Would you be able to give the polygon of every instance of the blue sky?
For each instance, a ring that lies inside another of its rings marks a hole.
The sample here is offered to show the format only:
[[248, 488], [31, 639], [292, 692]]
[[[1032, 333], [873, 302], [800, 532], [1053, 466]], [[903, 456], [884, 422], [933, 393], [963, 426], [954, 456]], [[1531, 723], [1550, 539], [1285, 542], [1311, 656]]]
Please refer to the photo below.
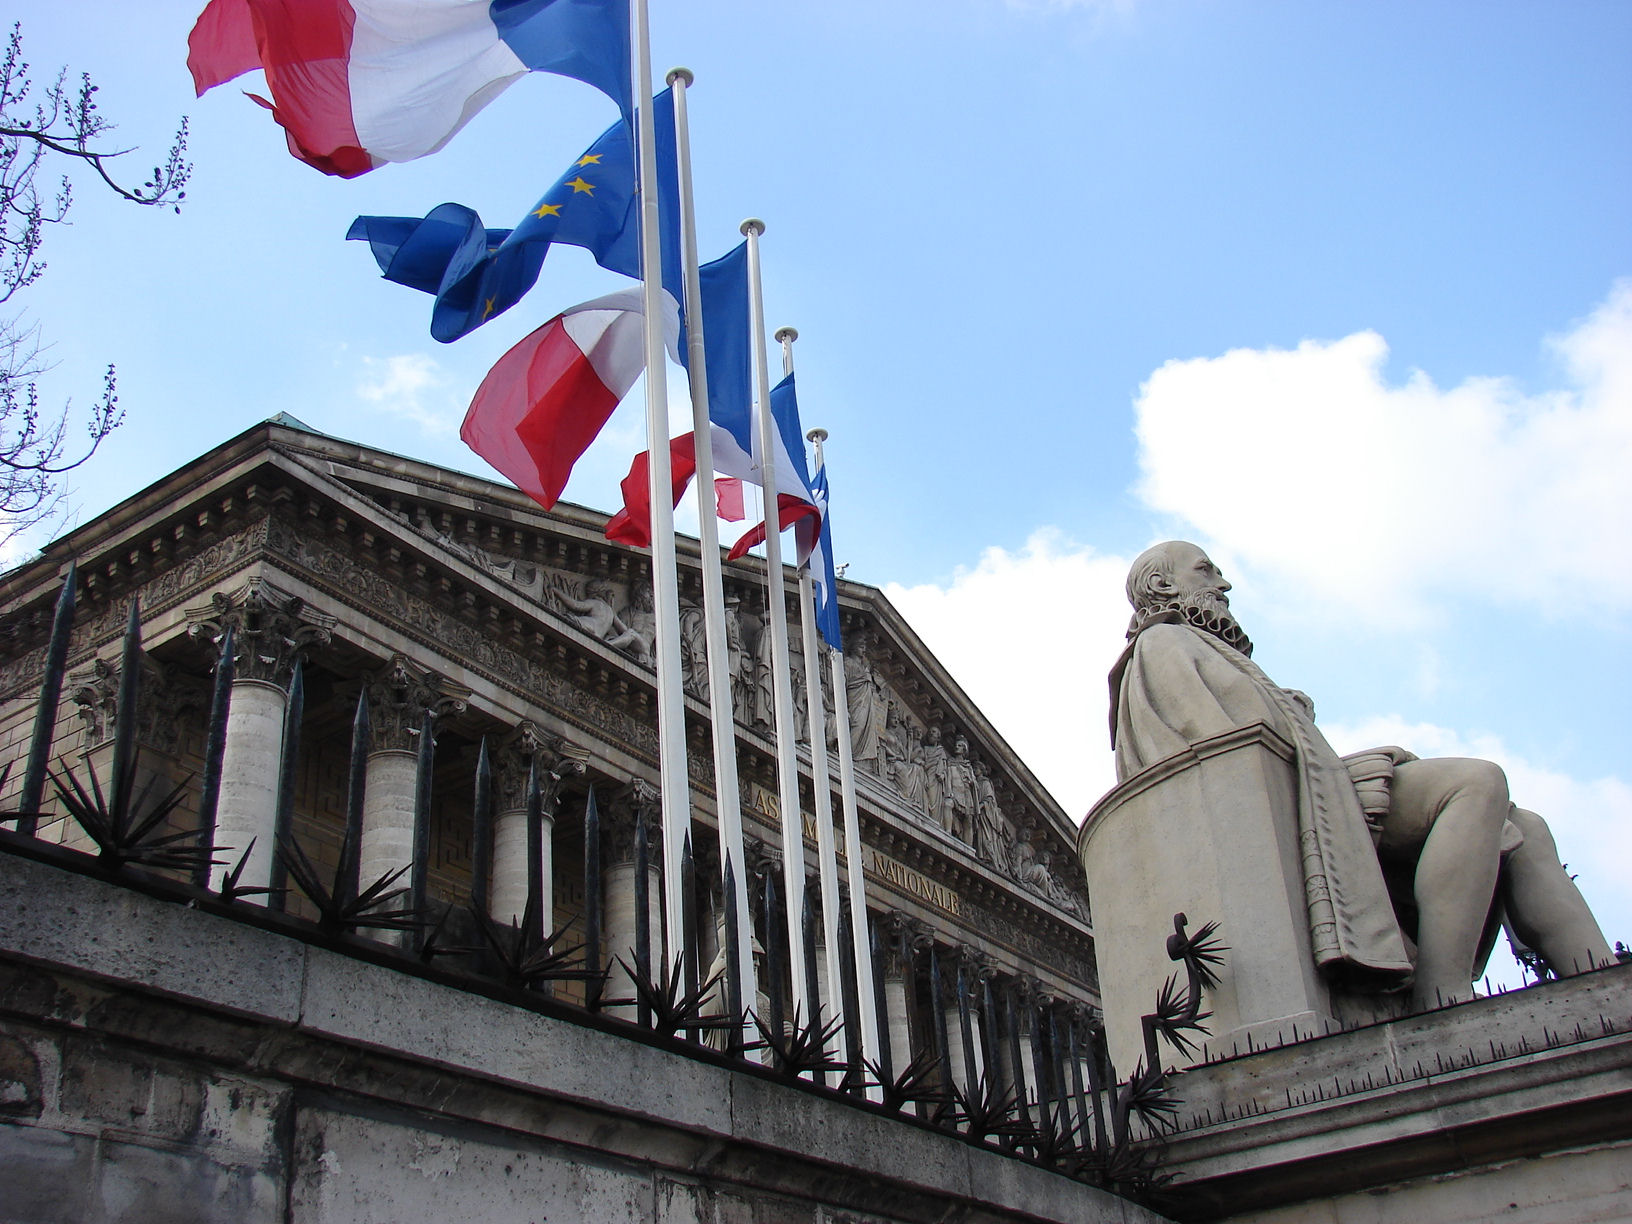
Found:
[[[1422, 753], [1491, 755], [1507, 766], [1519, 799], [1550, 817], [1611, 937], [1631, 940], [1632, 734], [1632, 545], [1632, 6], [1618, 3], [1205, 3], [931, 0], [790, 5], [654, 0], [654, 65], [689, 65], [700, 233], [705, 257], [732, 246], [742, 217], [763, 216], [768, 325], [794, 324], [806, 423], [828, 428], [838, 554], [854, 578], [883, 587], [1074, 816], [1111, 784], [1102, 677], [1120, 647], [1125, 563], [1151, 541], [1177, 535], [1206, 544], [1236, 584], [1235, 604], [1272, 677], [1311, 693], [1340, 748], [1395, 740]], [[32, 62], [92, 72], [136, 167], [151, 163], [180, 114], [192, 116], [195, 179], [180, 217], [117, 206], [83, 182], [73, 228], [50, 236], [48, 276], [27, 295], [58, 363], [46, 390], [90, 399], [112, 360], [131, 421], [79, 475], [77, 500], [86, 518], [260, 419], [285, 410], [328, 432], [465, 470], [487, 471], [455, 436], [469, 393], [502, 351], [558, 309], [620, 287], [579, 251], [552, 253], [537, 290], [506, 316], [450, 347], [429, 339], [429, 299], [380, 280], [364, 246], [341, 241], [357, 213], [414, 214], [455, 199], [507, 227], [613, 118], [611, 104], [583, 85], [540, 76], [519, 82], [439, 155], [342, 183], [290, 159], [268, 117], [229, 86], [195, 101], [183, 63], [198, 1], [90, 1], [29, 2], [19, 9]], [[575, 473], [567, 498], [606, 510], [642, 432], [637, 393]]]

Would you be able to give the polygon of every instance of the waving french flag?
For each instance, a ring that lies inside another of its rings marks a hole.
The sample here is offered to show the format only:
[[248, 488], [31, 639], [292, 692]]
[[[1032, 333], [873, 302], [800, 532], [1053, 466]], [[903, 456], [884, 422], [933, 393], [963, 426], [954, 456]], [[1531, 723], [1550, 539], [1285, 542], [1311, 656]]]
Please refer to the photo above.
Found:
[[[763, 487], [763, 466], [753, 402], [746, 244], [699, 268], [706, 351], [713, 467], [731, 483], [716, 483], [717, 505], [722, 518], [741, 517], [741, 483]], [[772, 389], [770, 403], [774, 426], [772, 465], [778, 490], [779, 528], [805, 524], [797, 534], [799, 563], [804, 564], [814, 546], [821, 512], [808, 473], [792, 375]], [[642, 451], [624, 482], [625, 506], [608, 525], [607, 537], [642, 546], [648, 541], [650, 508], [643, 478], [649, 456]], [[670, 441], [673, 502], [678, 505], [695, 469], [694, 440], [688, 433]], [[738, 558], [765, 540], [765, 524], [761, 521], [733, 545], [727, 556]]]
[[189, 36], [189, 64], [198, 94], [250, 71], [264, 69], [271, 101], [251, 94], [285, 130], [291, 153], [323, 172], [350, 179], [384, 163], [411, 160], [435, 152], [512, 82], [531, 71], [546, 71], [584, 81], [616, 100], [627, 119], [633, 111], [627, 0], [210, 0]]
[[[460, 431], [463, 442], [547, 510], [559, 499], [574, 465], [645, 368], [642, 292], [637, 286], [564, 311], [518, 343], [497, 362], [476, 391]], [[669, 350], [674, 351], [679, 332], [678, 314], [670, 308], [662, 322]]]

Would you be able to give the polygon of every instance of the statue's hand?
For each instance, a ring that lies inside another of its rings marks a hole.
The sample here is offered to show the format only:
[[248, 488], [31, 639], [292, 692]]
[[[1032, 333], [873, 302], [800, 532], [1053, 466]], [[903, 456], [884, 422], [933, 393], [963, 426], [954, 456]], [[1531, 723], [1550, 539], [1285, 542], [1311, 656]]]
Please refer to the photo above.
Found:
[[1315, 719], [1315, 708], [1312, 699], [1306, 694], [1299, 690], [1283, 689], [1282, 691], [1295, 702], [1306, 715], [1312, 723]]

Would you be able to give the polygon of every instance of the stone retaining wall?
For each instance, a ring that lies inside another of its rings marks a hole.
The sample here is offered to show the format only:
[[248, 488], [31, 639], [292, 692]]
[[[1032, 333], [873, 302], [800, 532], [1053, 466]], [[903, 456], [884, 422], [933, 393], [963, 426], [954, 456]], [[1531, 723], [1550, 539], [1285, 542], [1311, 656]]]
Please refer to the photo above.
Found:
[[781, 1224], [828, 1222], [1159, 1222], [1159, 1215], [1071, 1180], [906, 1121], [587, 1025], [548, 1016], [12, 854], [0, 854], [0, 1223], [144, 1221], [322, 1224], [621, 1222]]

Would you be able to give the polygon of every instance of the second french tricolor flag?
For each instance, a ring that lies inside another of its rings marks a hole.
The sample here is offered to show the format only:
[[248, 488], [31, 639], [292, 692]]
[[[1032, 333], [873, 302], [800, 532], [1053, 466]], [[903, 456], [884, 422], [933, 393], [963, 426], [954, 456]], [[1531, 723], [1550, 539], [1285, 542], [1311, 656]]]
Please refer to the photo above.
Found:
[[[514, 346], [494, 365], [474, 395], [460, 433], [463, 442], [547, 510], [558, 500], [574, 465], [645, 368], [641, 289], [635, 287], [577, 306], [555, 317]], [[671, 307], [663, 325], [671, 350], [678, 339], [678, 314]]]

